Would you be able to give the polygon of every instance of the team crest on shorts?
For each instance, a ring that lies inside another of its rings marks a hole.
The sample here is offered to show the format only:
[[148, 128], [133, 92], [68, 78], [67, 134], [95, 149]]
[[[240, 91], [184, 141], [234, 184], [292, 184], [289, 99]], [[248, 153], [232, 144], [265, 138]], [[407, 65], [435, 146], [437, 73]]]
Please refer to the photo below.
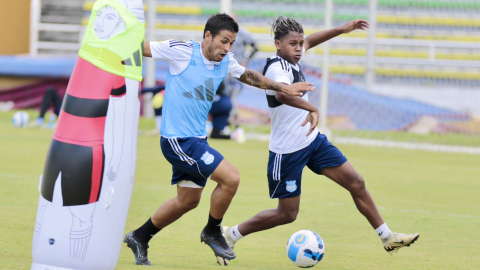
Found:
[[210, 165], [214, 160], [214, 156], [207, 151], [206, 151], [201, 158], [201, 160], [203, 160], [206, 165]]
[[296, 180], [292, 180], [290, 181], [286, 181], [286, 190], [292, 193], [293, 192], [297, 190]]

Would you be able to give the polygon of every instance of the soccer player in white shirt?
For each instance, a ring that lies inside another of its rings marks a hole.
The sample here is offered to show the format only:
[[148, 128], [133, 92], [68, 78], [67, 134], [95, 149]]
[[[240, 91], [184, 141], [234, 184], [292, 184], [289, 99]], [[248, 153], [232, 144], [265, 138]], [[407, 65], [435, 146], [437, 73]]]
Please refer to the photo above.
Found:
[[[209, 146], [206, 137], [206, 120], [217, 90], [220, 84], [229, 73], [240, 81], [258, 88], [281, 91], [290, 95], [303, 96], [302, 92], [313, 90], [312, 84], [306, 82], [293, 85], [283, 85], [265, 77], [259, 73], [240, 66], [231, 50], [238, 31], [238, 25], [228, 14], [215, 14], [208, 19], [204, 31], [204, 38], [202, 42], [187, 42], [171, 40], [145, 43], [143, 55], [154, 59], [168, 61], [169, 65], [162, 115], [160, 143], [163, 155], [172, 166], [172, 185], [177, 185], [177, 196], [163, 203], [152, 216], [142, 226], [126, 235], [124, 240], [134, 253], [137, 264], [152, 265], [147, 256], [148, 243], [154, 235], [189, 211], [197, 207], [208, 179], [215, 181], [217, 185], [211, 196], [211, 201], [208, 222], [201, 233], [201, 240], [211, 247], [216, 256], [228, 259], [235, 259], [235, 253], [227, 244], [221, 232], [221, 222], [237, 190], [240, 180], [239, 171], [217, 151]], [[133, 65], [131, 61], [125, 65]]]
[[[399, 248], [411, 245], [419, 236], [418, 232], [410, 235], [398, 233], [392, 233], [382, 218], [366, 186], [363, 178], [339, 150], [328, 141], [325, 135], [319, 133], [317, 126], [319, 113], [317, 108], [312, 104], [308, 102], [308, 93], [301, 97], [289, 97], [281, 93], [266, 91], [272, 122], [272, 127], [270, 145], [270, 156], [268, 166], [268, 177], [270, 193], [270, 198], [279, 198], [279, 203], [277, 208], [262, 211], [243, 223], [230, 228], [224, 226], [224, 235], [232, 249], [238, 240], [249, 234], [293, 222], [296, 218], [299, 211], [302, 171], [305, 166], [317, 174], [326, 176], [350, 192], [358, 210], [363, 214], [381, 239], [387, 252], [396, 252]], [[304, 52], [336, 36], [358, 29], [365, 30], [369, 25], [367, 21], [358, 19], [336, 28], [315, 33], [304, 38], [303, 29], [301, 25], [293, 19], [280, 16], [272, 24], [277, 54], [275, 58], [268, 59], [264, 71], [266, 77], [287, 85], [305, 80], [299, 62]], [[219, 264], [228, 264], [227, 260], [218, 259]]]

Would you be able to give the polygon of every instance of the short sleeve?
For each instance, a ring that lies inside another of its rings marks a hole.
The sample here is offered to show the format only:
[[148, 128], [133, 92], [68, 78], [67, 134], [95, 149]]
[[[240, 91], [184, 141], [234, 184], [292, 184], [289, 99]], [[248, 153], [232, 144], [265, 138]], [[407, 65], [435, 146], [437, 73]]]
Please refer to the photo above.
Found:
[[245, 67], [244, 67], [240, 65], [235, 57], [234, 53], [231, 50], [228, 54], [229, 58], [229, 62], [228, 73], [232, 76], [236, 78], [240, 78], [245, 72]]
[[189, 60], [190, 61], [193, 50], [193, 46], [191, 42], [187, 42], [174, 40], [167, 40], [160, 42], [150, 42], [150, 47], [152, 54], [152, 58], [156, 60], [161, 60], [168, 61], [170, 70], [172, 75], [181, 73], [188, 65]]
[[[291, 67], [289, 63], [282, 59], [279, 61], [274, 63], [269, 66], [266, 73], [265, 72], [265, 77], [266, 77], [275, 81], [279, 83], [283, 83], [288, 85], [292, 84], [293, 80], [294, 80], [293, 75], [291, 71]], [[274, 95], [276, 91], [268, 90], [266, 90], [268, 95]]]

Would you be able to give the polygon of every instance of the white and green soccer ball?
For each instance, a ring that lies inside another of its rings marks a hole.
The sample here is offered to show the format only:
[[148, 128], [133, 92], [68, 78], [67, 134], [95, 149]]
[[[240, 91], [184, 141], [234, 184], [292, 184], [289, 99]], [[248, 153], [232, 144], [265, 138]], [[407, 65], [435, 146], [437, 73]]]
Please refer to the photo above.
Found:
[[29, 121], [29, 114], [24, 111], [18, 111], [13, 115], [12, 122], [15, 127], [24, 127], [28, 125]]
[[323, 259], [325, 251], [325, 246], [323, 241], [321, 237], [316, 233], [312, 231], [308, 230], [301, 230], [294, 233], [289, 239], [287, 243], [286, 249], [288, 258], [297, 266], [303, 268], [309, 268], [314, 266], [320, 262]]

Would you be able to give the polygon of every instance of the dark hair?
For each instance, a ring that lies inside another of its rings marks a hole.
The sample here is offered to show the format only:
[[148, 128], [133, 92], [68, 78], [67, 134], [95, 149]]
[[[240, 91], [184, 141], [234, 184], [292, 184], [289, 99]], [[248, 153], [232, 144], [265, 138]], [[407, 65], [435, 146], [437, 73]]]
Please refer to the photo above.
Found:
[[206, 31], [210, 31], [212, 35], [212, 37], [215, 37], [220, 31], [225, 30], [232, 31], [230, 32], [238, 33], [239, 29], [238, 25], [233, 18], [228, 15], [224, 13], [217, 13], [219, 14], [212, 15], [208, 20], [205, 26], [203, 37], [204, 39]]
[[274, 39], [280, 39], [285, 36], [288, 35], [289, 31], [290, 31], [301, 33], [305, 33], [303, 31], [302, 25], [296, 21], [294, 19], [282, 16], [278, 16], [272, 23], [272, 27], [271, 30], [274, 35]]

